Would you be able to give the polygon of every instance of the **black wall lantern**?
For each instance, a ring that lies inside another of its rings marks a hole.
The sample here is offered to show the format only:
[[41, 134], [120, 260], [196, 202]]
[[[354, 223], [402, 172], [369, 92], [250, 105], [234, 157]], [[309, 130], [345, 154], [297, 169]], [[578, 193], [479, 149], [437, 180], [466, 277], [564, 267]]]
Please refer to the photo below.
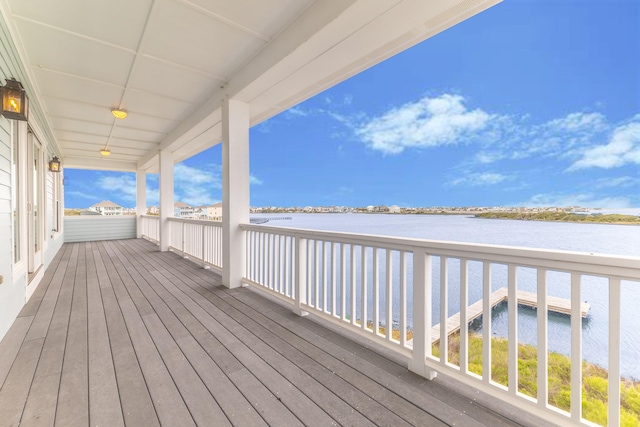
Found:
[[12, 78], [7, 80], [5, 86], [0, 87], [0, 91], [2, 100], [2, 109], [0, 113], [8, 119], [28, 121], [28, 99], [21, 83]]
[[60, 161], [57, 156], [54, 156], [52, 160], [49, 163], [49, 170], [52, 172], [60, 172], [61, 165]]

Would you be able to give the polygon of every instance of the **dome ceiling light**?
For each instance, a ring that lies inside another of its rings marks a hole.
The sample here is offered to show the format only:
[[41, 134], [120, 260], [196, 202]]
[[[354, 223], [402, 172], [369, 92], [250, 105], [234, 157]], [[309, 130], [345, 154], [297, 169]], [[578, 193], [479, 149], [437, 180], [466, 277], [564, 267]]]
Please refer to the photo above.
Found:
[[115, 117], [118, 119], [123, 119], [127, 117], [128, 116], [128, 112], [124, 110], [115, 108], [111, 110], [111, 111], [114, 117]]

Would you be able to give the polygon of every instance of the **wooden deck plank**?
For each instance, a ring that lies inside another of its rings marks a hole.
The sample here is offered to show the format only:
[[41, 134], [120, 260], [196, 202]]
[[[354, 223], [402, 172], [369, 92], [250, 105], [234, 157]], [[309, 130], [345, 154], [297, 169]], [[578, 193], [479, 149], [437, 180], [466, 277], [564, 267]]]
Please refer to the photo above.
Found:
[[86, 256], [88, 331], [89, 400], [90, 425], [97, 426], [123, 426], [124, 422], [116, 380], [115, 372], [104, 309], [97, 272], [97, 268], [94, 256], [93, 244], [89, 242], [84, 244], [85, 256]]
[[[292, 398], [286, 394], [281, 395], [276, 391], [278, 398], [291, 408], [291, 409], [306, 425], [324, 425], [334, 422], [320, 407], [310, 401], [308, 403], [299, 398], [298, 399]], [[234, 328], [238, 324], [226, 315], [219, 312], [216, 315], [207, 310], [218, 322], [236, 337], [237, 337], [262, 359], [267, 362], [266, 353], [267, 349], [260, 347], [261, 341], [251, 334], [239, 336]], [[299, 388], [301, 384], [291, 378], [295, 372], [296, 366], [289, 363], [284, 359], [280, 358], [281, 366], [275, 366], [271, 365], [272, 369], [284, 376], [290, 383], [289, 387], [294, 387]], [[169, 269], [163, 269], [160, 265], [156, 265], [159, 269], [158, 273], [166, 275], [170, 275]], [[313, 381], [307, 374], [303, 373], [298, 378], [306, 382]], [[164, 284], [176, 283], [176, 276], [170, 276], [169, 280], [164, 280]], [[172, 264], [172, 269], [177, 267]], [[212, 307], [202, 307], [206, 309]], [[196, 298], [199, 299], [196, 293]]]
[[56, 271], [42, 301], [39, 304], [38, 310], [34, 317], [33, 323], [25, 339], [26, 340], [41, 338], [45, 337], [50, 326], [52, 316], [58, 300], [58, 296], [63, 283], [66, 281], [73, 281], [73, 276], [75, 273], [75, 264], [70, 263], [71, 256], [73, 251], [73, 247], [67, 247], [65, 253], [60, 262], [56, 267]]
[[62, 248], [53, 258], [50, 265], [46, 270], [37, 288], [30, 298], [27, 304], [23, 307], [18, 316], [19, 317], [35, 316], [39, 309], [42, 301], [56, 273], [56, 268], [59, 264], [62, 258], [66, 248]]
[[3, 414], [2, 419], [3, 427], [16, 427], [19, 425], [32, 382], [45, 338], [38, 338], [32, 340], [26, 341], [22, 344], [10, 371], [0, 391], [0, 414]]
[[[364, 372], [380, 384], [384, 384], [392, 390], [422, 408], [428, 408], [442, 419], [457, 425], [512, 425], [508, 421], [492, 412], [484, 410], [478, 405], [459, 395], [435, 385], [436, 383], [413, 374], [403, 367], [366, 348], [360, 346], [348, 339], [333, 333], [315, 323], [295, 315], [287, 308], [267, 300], [256, 293], [242, 290], [224, 290], [262, 314], [279, 313], [272, 318], [305, 339], [348, 363], [352, 360], [351, 366]], [[193, 264], [183, 263], [180, 266], [185, 277], [199, 276], [204, 279], [211, 279], [209, 275]], [[410, 381], [399, 383], [395, 379], [401, 375], [408, 376]], [[416, 388], [425, 384], [427, 388], [421, 387], [429, 394], [416, 393]], [[370, 363], [376, 360], [376, 364]], [[340, 347], [334, 345], [339, 343]]]
[[142, 317], [144, 323], [180, 393], [196, 423], [201, 425], [208, 421], [214, 425], [229, 425], [228, 420], [216, 402], [182, 353], [172, 337], [158, 317], [157, 310], [162, 310], [165, 305], [156, 294], [150, 294], [156, 305], [154, 307], [139, 288], [146, 280], [134, 269], [122, 264], [118, 251], [114, 249], [113, 244], [109, 242], [104, 242], [115, 268], [119, 270], [122, 279], [133, 298], [134, 303], [139, 309], [143, 307], [152, 309], [154, 314], [149, 314]]
[[[185, 307], [181, 304], [159, 284], [155, 286], [151, 285], [155, 280], [142, 265], [133, 258], [122, 256], [121, 260], [126, 267], [129, 261], [133, 269], [129, 271], [137, 285], [152, 305], [162, 320], [168, 331], [216, 401], [232, 423], [255, 426], [266, 425], [264, 421], [250, 404], [192, 336], [190, 332], [179, 319], [180, 313], [184, 317], [188, 312]], [[144, 279], [141, 275], [147, 273]]]
[[[53, 425], [57, 407], [57, 400], [50, 397], [58, 395], [63, 364], [67, 334], [67, 327], [61, 327], [50, 330], [46, 337], [43, 350], [37, 367], [28, 400], [22, 417], [21, 426]], [[59, 304], [54, 315], [68, 318], [71, 308], [70, 304]]]
[[466, 398], [439, 385], [437, 380], [429, 381], [407, 370], [407, 368], [341, 335], [332, 332], [320, 325], [308, 319], [301, 319], [289, 310], [279, 310], [281, 306], [271, 301], [267, 301], [256, 292], [235, 292], [231, 291], [236, 298], [250, 306], [269, 307], [264, 309], [279, 323], [296, 334], [362, 372], [367, 376], [420, 408], [427, 408], [431, 414], [451, 425], [475, 426], [480, 425], [500, 426], [514, 424], [498, 415], [485, 409]]
[[[188, 310], [182, 312], [180, 319], [202, 346], [203, 348], [261, 416], [269, 425], [301, 425], [300, 421], [283, 405], [282, 401], [276, 398], [269, 388], [262, 382], [240, 362], [233, 353], [244, 351], [244, 345], [237, 340], [226, 346], [213, 334], [206, 327], [207, 323], [212, 322], [211, 317], [197, 304], [177, 289], [170, 287], [168, 292]], [[165, 277], [153, 267], [148, 270], [152, 277], [165, 281]], [[151, 246], [136, 247], [134, 252], [141, 254], [147, 251], [156, 253]]]
[[[57, 400], [65, 350], [71, 307], [72, 289], [73, 281], [68, 282], [72, 285], [64, 286], [63, 280], [65, 276], [74, 277], [76, 262], [69, 267], [69, 256], [73, 251], [70, 246], [64, 262], [60, 262], [48, 290], [40, 304], [43, 314], [53, 310], [48, 320], [49, 328], [46, 334], [42, 352], [36, 369], [29, 396], [24, 409], [21, 422], [22, 426], [41, 425], [53, 425], [57, 406]], [[41, 326], [45, 325], [46, 317], [42, 316]]]
[[[301, 383], [307, 383], [304, 385], [313, 387], [307, 395], [311, 396], [317, 401], [323, 401], [325, 407], [329, 408], [335, 412], [343, 407], [348, 407], [342, 412], [348, 414], [355, 414], [350, 417], [346, 417], [340, 422], [347, 425], [366, 425], [366, 419], [362, 416], [357, 416], [354, 410], [314, 380], [305, 372], [299, 369], [296, 371], [295, 367], [287, 363], [285, 359], [278, 357], [278, 363], [271, 363], [274, 368], [285, 375], [295, 385], [300, 387]], [[264, 358], [266, 353], [263, 349], [258, 352]], [[164, 295], [163, 300], [167, 301], [169, 299]]]
[[204, 425], [209, 424], [217, 426], [231, 425], [226, 416], [208, 390], [166, 329], [157, 315], [148, 315], [143, 319], [163, 359], [175, 382], [197, 425]]
[[[315, 361], [298, 350], [292, 345], [269, 331], [271, 328], [265, 328], [260, 324], [269, 319], [260, 319], [260, 322], [254, 322], [257, 313], [251, 313], [245, 314], [227, 304], [226, 311], [223, 307], [226, 303], [216, 296], [221, 292], [210, 292], [194, 283], [194, 290], [211, 301], [211, 310], [221, 310], [217, 317], [222, 319], [226, 317], [236, 319], [235, 323], [226, 326], [237, 336], [245, 342], [251, 340], [261, 356], [271, 363], [278, 371], [290, 374], [296, 370], [282, 365], [284, 361], [288, 361], [302, 373], [310, 376], [326, 386], [328, 390], [338, 394], [344, 401], [350, 403], [353, 408], [357, 408], [375, 422], [380, 424], [401, 425], [406, 422], [391, 411], [381, 405], [379, 401], [386, 401], [391, 407], [395, 404], [400, 406], [399, 410], [407, 417], [416, 416], [412, 421], [416, 424], [424, 424], [429, 418], [427, 414], [410, 405], [403, 408], [404, 400], [396, 400], [393, 394], [378, 396], [379, 400], [372, 400], [371, 397], [361, 392], [362, 384], [357, 380], [367, 382], [361, 378], [352, 378], [354, 385], [336, 374], [345, 368], [339, 362], [333, 363], [327, 360]], [[325, 398], [319, 402], [327, 410], [339, 409], [341, 405], [335, 408], [328, 404], [331, 400]], [[188, 281], [189, 277], [182, 275], [169, 277], [170, 282], [174, 283], [179, 280]], [[343, 410], [332, 415], [340, 417], [352, 415], [353, 409]], [[259, 339], [254, 341], [252, 334], [256, 334]], [[183, 266], [179, 264], [173, 268], [179, 269]]]
[[[180, 289], [170, 286], [168, 289], [206, 329], [207, 333], [211, 333], [226, 351], [218, 347], [224, 357], [227, 350], [230, 356], [236, 359], [236, 363], [230, 362], [237, 367], [229, 376], [233, 381], [251, 382], [250, 378], [244, 371], [254, 375], [266, 392], [257, 395], [253, 394], [248, 399], [254, 404], [268, 398], [272, 403], [262, 405], [259, 410], [267, 422], [272, 425], [302, 425], [298, 418], [292, 414], [297, 409], [297, 415], [306, 416], [304, 411], [311, 408], [300, 398], [301, 396], [281, 375], [267, 364], [244, 343], [239, 340], [223, 327], [195, 301], [184, 294]], [[152, 276], [161, 281], [166, 281], [165, 277], [155, 269], [149, 269]], [[286, 406], [287, 403], [295, 407]]]
[[3, 339], [0, 343], [0, 386], [1, 388], [15, 360], [26, 335], [33, 321], [33, 316], [29, 316], [27, 317], [21, 317], [17, 318]]
[[92, 248], [96, 268], [108, 331], [115, 372], [116, 381], [120, 398], [121, 409], [126, 425], [134, 426], [143, 425], [152, 427], [160, 425], [155, 409], [135, 353], [125, 322], [99, 250], [96, 243]]
[[112, 262], [102, 242], [98, 246], [106, 267], [107, 273], [116, 290], [116, 296], [139, 363], [161, 424], [173, 426], [183, 426], [196, 425], [194, 421], [146, 328], [141, 316], [129, 295], [127, 290]]
[[220, 276], [172, 253], [158, 253], [157, 246], [141, 240], [65, 244], [45, 274], [47, 282], [35, 292], [32, 300], [0, 345], [0, 373], [6, 378], [0, 385], [0, 425], [51, 425], [57, 415], [57, 425], [288, 425], [421, 425], [510, 426], [515, 424], [435, 381], [427, 381], [380, 354], [306, 319], [295, 316], [290, 310], [246, 289], [229, 290], [220, 285]]
[[88, 361], [88, 324], [87, 301], [86, 256], [85, 252], [81, 244], [74, 244], [74, 250], [78, 248], [76, 272], [73, 284], [73, 292], [71, 310], [63, 363], [56, 413], [56, 424], [67, 426], [85, 426], [89, 424]]

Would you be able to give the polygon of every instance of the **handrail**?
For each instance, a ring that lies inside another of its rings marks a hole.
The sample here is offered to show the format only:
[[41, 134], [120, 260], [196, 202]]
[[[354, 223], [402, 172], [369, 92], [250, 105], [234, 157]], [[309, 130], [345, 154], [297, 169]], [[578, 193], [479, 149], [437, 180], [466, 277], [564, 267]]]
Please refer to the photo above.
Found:
[[222, 227], [222, 223], [221, 221], [217, 221], [197, 219], [186, 218], [172, 217], [168, 217], [167, 220], [171, 222], [189, 223], [196, 224], [200, 224], [209, 226]]
[[561, 250], [526, 248], [522, 247], [442, 241], [411, 238], [316, 230], [278, 227], [248, 224], [240, 224], [241, 230], [248, 231], [275, 232], [281, 235], [309, 239], [321, 239], [367, 246], [384, 246], [391, 249], [400, 250], [413, 250], [413, 248], [421, 248], [427, 251], [449, 256], [461, 257], [471, 260], [483, 260], [495, 262], [512, 263], [523, 266], [540, 267], [571, 272], [576, 271], [601, 276], [615, 276], [625, 280], [640, 280], [640, 257], [601, 254]]

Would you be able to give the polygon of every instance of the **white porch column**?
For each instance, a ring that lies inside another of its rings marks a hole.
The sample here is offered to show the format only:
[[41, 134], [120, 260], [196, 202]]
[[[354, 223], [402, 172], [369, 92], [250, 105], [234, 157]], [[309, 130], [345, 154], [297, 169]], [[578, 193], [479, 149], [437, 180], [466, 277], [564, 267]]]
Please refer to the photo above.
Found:
[[159, 176], [159, 206], [160, 234], [159, 238], [160, 244], [160, 251], [168, 251], [170, 235], [170, 224], [167, 218], [174, 216], [174, 160], [173, 153], [161, 150], [159, 153], [159, 167], [160, 171]]
[[240, 224], [249, 222], [249, 198], [250, 184], [249, 161], [249, 105], [236, 100], [225, 98], [222, 108], [222, 141], [223, 175], [223, 265], [222, 284], [230, 288], [239, 287], [245, 270], [246, 261], [245, 256], [245, 242], [244, 233], [239, 229]]
[[137, 227], [137, 238], [142, 238], [142, 215], [145, 215], [147, 210], [146, 203], [146, 171], [139, 169], [136, 173], [136, 205]]

